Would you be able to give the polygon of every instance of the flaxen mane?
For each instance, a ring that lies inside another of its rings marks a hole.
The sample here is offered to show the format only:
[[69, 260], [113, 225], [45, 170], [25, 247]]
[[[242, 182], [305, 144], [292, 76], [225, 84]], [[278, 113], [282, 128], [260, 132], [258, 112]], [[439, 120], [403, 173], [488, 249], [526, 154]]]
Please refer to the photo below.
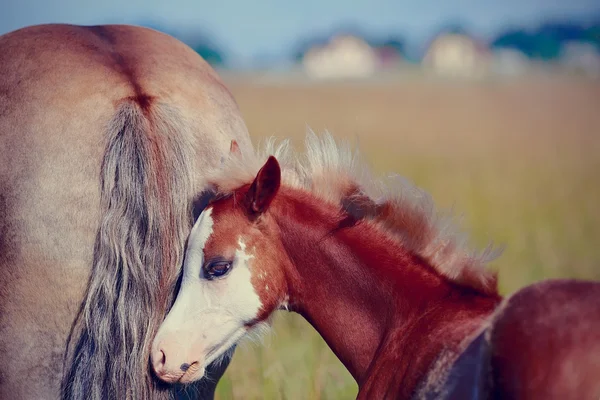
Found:
[[337, 204], [345, 211], [349, 213], [349, 205], [363, 209], [359, 217], [379, 225], [396, 236], [407, 249], [424, 258], [440, 273], [453, 281], [486, 293], [494, 293], [498, 290], [496, 274], [484, 268], [486, 263], [497, 257], [501, 252], [489, 246], [481, 253], [472, 252], [467, 246], [467, 236], [461, 233], [451, 216], [444, 216], [436, 212], [431, 196], [396, 174], [382, 179], [375, 178], [358, 152], [351, 149], [347, 142], [337, 143], [328, 132], [320, 137], [309, 131], [305, 141], [306, 153], [297, 155], [293, 153], [287, 140], [276, 145], [273, 139], [268, 140], [257, 154], [243, 154], [231, 157], [225, 161], [221, 170], [209, 178], [220, 193], [226, 194], [240, 186], [251, 182], [270, 154], [275, 156], [281, 165], [282, 173], [282, 184], [309, 191], [323, 200]]

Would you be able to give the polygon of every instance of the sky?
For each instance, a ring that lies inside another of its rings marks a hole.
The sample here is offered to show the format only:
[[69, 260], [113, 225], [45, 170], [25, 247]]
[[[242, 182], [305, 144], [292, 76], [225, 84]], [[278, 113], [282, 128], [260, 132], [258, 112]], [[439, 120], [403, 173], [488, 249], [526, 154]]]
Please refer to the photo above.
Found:
[[278, 0], [96, 0], [0, 0], [0, 35], [28, 25], [56, 22], [88, 25], [110, 23], [151, 24], [169, 29], [174, 33], [192, 29], [206, 33], [226, 54], [228, 61], [239, 64], [247, 63], [259, 54], [274, 57], [291, 54], [294, 47], [301, 39], [331, 32], [334, 28], [347, 25], [356, 26], [373, 35], [399, 34], [413, 43], [426, 40], [442, 26], [454, 22], [460, 23], [471, 31], [485, 38], [510, 25], [533, 26], [548, 19], [600, 17], [600, 0], [357, 0], [304, 0], [300, 1]]

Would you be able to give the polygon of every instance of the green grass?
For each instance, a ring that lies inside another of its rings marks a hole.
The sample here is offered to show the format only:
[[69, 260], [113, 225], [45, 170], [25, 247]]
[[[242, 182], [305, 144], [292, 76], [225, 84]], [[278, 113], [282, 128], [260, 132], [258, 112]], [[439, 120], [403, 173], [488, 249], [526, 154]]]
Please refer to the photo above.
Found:
[[[295, 144], [300, 144], [307, 124], [317, 131], [329, 129], [335, 136], [358, 140], [366, 158], [375, 171], [400, 173], [431, 193], [440, 209], [453, 209], [464, 216], [463, 225], [477, 247], [485, 246], [490, 240], [505, 247], [504, 254], [489, 266], [499, 271], [501, 292], [507, 295], [530, 283], [547, 278], [570, 277], [600, 279], [600, 111], [600, 83], [570, 78], [530, 79], [526, 82], [484, 83], [407, 82], [384, 85], [261, 86], [243, 82], [230, 82], [255, 142], [270, 135], [292, 139]], [[314, 330], [298, 315], [280, 312], [274, 319], [273, 332], [260, 343], [244, 343], [238, 349], [217, 393], [218, 399], [347, 399], [356, 397], [357, 385]]]

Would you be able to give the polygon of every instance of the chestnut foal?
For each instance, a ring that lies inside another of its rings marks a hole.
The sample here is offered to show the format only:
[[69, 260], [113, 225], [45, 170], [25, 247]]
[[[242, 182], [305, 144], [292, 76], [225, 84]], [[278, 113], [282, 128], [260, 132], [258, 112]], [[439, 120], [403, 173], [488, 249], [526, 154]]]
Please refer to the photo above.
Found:
[[530, 286], [503, 300], [497, 291], [496, 275], [482, 268], [494, 255], [489, 250], [479, 255], [467, 252], [460, 238], [434, 213], [430, 197], [404, 182], [391, 188], [373, 181], [346, 146], [340, 148], [329, 135], [320, 139], [311, 133], [307, 140], [306, 158], [292, 163], [285, 144], [264, 157], [242, 154], [231, 158], [218, 176], [211, 178], [218, 194], [199, 217], [189, 237], [181, 288], [175, 303], [154, 339], [152, 361], [156, 373], [166, 381], [190, 382], [202, 378], [206, 366], [217, 359], [251, 330], [267, 323], [274, 310], [285, 309], [300, 313], [312, 324], [359, 383], [359, 399], [422, 398], [598, 399], [600, 395], [600, 284], [580, 281], [548, 281]]

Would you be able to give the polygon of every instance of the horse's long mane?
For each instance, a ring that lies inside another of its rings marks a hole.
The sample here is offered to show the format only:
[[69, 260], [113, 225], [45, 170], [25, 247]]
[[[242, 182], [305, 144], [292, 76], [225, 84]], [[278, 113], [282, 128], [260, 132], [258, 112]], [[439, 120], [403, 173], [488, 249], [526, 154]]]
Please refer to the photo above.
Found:
[[[392, 234], [410, 251], [424, 258], [441, 274], [457, 283], [485, 293], [495, 293], [497, 289], [496, 273], [483, 267], [501, 253], [490, 245], [483, 252], [475, 252], [469, 249], [466, 235], [462, 233], [452, 215], [445, 215], [436, 211], [431, 196], [399, 175], [392, 175], [379, 179], [373, 175], [357, 150], [353, 151], [347, 142], [338, 142], [328, 133], [318, 136], [309, 130], [305, 142], [305, 153], [295, 154], [286, 139], [277, 144], [273, 138], [266, 141], [255, 154], [242, 154], [230, 157], [224, 162], [223, 167], [208, 178], [221, 194], [227, 194], [239, 187], [252, 181], [270, 154], [279, 160], [282, 171], [282, 184], [307, 191], [323, 200], [340, 206], [342, 212], [353, 212], [361, 218], [377, 224]], [[363, 209], [358, 214], [354, 211], [357, 207]]]
[[172, 299], [172, 289], [181, 260], [185, 239], [191, 224], [190, 200], [193, 195], [191, 173], [193, 169], [192, 146], [185, 141], [186, 135], [181, 119], [174, 111], [163, 105], [156, 105], [144, 111], [134, 102], [124, 102], [107, 128], [107, 143], [100, 172], [101, 186], [101, 218], [94, 249], [93, 265], [84, 300], [70, 337], [65, 362], [66, 368], [61, 386], [62, 396], [66, 399], [105, 399], [109, 398], [144, 399], [170, 398], [170, 392], [158, 387], [149, 374], [149, 356], [151, 341]]

